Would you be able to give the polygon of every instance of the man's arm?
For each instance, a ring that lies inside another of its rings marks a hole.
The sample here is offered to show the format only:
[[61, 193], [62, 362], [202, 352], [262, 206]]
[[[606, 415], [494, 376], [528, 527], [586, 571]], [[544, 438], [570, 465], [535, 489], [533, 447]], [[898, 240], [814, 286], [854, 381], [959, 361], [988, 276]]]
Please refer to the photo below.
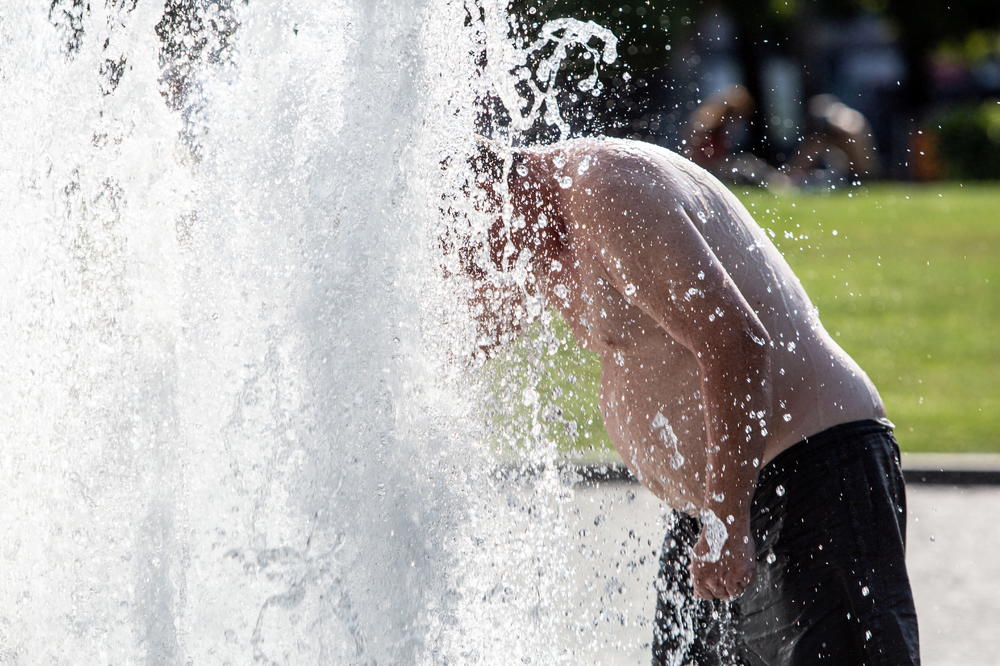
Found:
[[[614, 185], [608, 185], [597, 175], [590, 179], [585, 209], [569, 201], [572, 208], [600, 212], [573, 216], [583, 221], [573, 235], [588, 242], [601, 257], [617, 289], [632, 303], [653, 317], [671, 336], [694, 354], [699, 365], [708, 445], [705, 506], [711, 509], [727, 528], [728, 537], [718, 562], [705, 561], [711, 545], [705, 529], [694, 552], [704, 558], [691, 566], [695, 590], [700, 597], [728, 598], [739, 594], [749, 582], [753, 569], [753, 543], [749, 522], [750, 505], [767, 437], [766, 424], [770, 411], [769, 334], [686, 212], [664, 194], [670, 190], [649, 185], [649, 175], [629, 171], [614, 174]], [[645, 180], [630, 184], [629, 177]]]

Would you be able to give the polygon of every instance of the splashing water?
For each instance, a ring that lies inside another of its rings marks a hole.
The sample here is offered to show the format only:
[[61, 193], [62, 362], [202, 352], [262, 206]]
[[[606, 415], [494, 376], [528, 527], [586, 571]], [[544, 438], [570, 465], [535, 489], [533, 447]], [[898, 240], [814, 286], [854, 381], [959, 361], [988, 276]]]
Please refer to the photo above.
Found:
[[[507, 8], [501, 3], [489, 3], [483, 9], [482, 40], [488, 55], [483, 74], [490, 92], [497, 95], [510, 114], [512, 126], [515, 132], [526, 132], [540, 116], [550, 125], [558, 129], [560, 138], [568, 138], [570, 127], [562, 115], [558, 99], [557, 76], [563, 63], [571, 57], [571, 49], [582, 49], [584, 60], [590, 62], [590, 73], [575, 85], [583, 93], [599, 96], [602, 91], [599, 76], [602, 65], [614, 63], [617, 58], [617, 39], [612, 32], [591, 21], [583, 22], [569, 18], [552, 20], [543, 25], [537, 38], [521, 46], [506, 38], [509, 31]], [[519, 85], [527, 89], [523, 92], [519, 90]]]
[[707, 543], [709, 546], [709, 553], [704, 556], [703, 560], [707, 562], [717, 562], [721, 559], [722, 552], [728, 538], [728, 532], [722, 519], [713, 511], [709, 509], [700, 509], [699, 516], [702, 522]]
[[[597, 26], [568, 21], [547, 25], [539, 39], [556, 47], [536, 74], [535, 98], [526, 103], [513, 87], [533, 48], [511, 44], [501, 2], [373, 0], [94, 2], [60, 1], [0, 9], [0, 268], [4, 383], [0, 385], [2, 577], [0, 581], [0, 661], [38, 663], [71, 657], [75, 663], [510, 663], [529, 655], [538, 663], [573, 662], [584, 648], [551, 640], [555, 628], [586, 618], [567, 618], [561, 584], [569, 575], [561, 513], [569, 490], [554, 471], [527, 489], [506, 485], [491, 475], [497, 464], [476, 411], [476, 384], [447, 355], [472, 336], [454, 294], [441, 280], [441, 200], [454, 198], [459, 176], [442, 177], [441, 160], [469, 151], [476, 99], [487, 88], [501, 97], [521, 128], [543, 112], [550, 123], [561, 124], [552, 76], [571, 43], [591, 49], [595, 66], [614, 57], [614, 37]], [[488, 72], [478, 75], [470, 56], [486, 43], [491, 47]]]
[[672, 427], [664, 415], [658, 411], [651, 421], [651, 427], [665, 447], [671, 451], [670, 456], [670, 464], [673, 470], [679, 470], [685, 464], [685, 459], [683, 455], [680, 451], [680, 442]]

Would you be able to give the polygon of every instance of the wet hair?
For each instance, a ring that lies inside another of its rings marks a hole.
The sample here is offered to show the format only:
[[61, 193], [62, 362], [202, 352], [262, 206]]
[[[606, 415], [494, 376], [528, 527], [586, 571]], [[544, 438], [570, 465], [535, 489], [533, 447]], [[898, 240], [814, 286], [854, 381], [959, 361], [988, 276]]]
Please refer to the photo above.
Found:
[[[460, 153], [450, 155], [441, 161], [440, 166], [445, 172], [457, 166], [461, 179], [456, 183], [460, 197], [472, 202], [473, 207], [482, 213], [499, 217], [506, 188], [500, 187], [504, 177], [505, 159], [511, 154], [509, 149], [494, 141], [477, 134], [473, 138], [473, 144], [464, 155]], [[462, 220], [466, 215], [460, 206], [453, 208], [449, 201], [449, 195], [444, 195], [440, 210], [444, 216], [452, 218], [452, 223], [445, 226], [438, 241], [444, 253], [457, 257], [459, 271], [476, 279], [483, 279], [487, 273], [484, 267], [492, 263], [499, 269], [497, 249], [489, 246], [490, 232], [477, 239], [475, 230]], [[491, 223], [493, 227], [503, 224], [499, 221]]]
[[[541, 237], [538, 230], [530, 230], [523, 225], [516, 230], [507, 229], [503, 217], [505, 204], [511, 204], [515, 211], [526, 207], [540, 209], [538, 188], [525, 178], [524, 164], [528, 157], [527, 151], [511, 148], [482, 136], [475, 135], [474, 144], [465, 156], [468, 167], [465, 180], [461, 187], [463, 195], [471, 200], [478, 211], [493, 218], [483, 236], [476, 238], [475, 231], [469, 228], [464, 232], [456, 228], [441, 239], [445, 252], [456, 251], [462, 271], [476, 279], [485, 277], [489, 266], [494, 270], [504, 271], [510, 267], [504, 259], [505, 248], [512, 237], [530, 235], [536, 246]], [[527, 245], [528, 239], [522, 240]]]
[[477, 179], [485, 179], [491, 182], [498, 182], [504, 177], [505, 149], [499, 144], [483, 136], [476, 135], [474, 148], [468, 159], [469, 165]]

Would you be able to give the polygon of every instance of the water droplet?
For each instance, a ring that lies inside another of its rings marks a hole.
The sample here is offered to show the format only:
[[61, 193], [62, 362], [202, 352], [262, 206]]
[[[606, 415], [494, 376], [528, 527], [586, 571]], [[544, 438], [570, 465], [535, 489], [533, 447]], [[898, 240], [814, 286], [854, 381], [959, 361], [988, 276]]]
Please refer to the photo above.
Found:
[[786, 491], [783, 485], [778, 485], [776, 489], [776, 493], [779, 497], [784, 495]]
[[722, 520], [712, 511], [708, 509], [701, 509], [699, 513], [703, 527], [703, 533], [710, 550], [709, 554], [704, 557], [702, 561], [713, 562], [718, 562], [721, 557], [723, 547], [728, 537], [728, 532]]
[[705, 279], [705, 275], [704, 271], [699, 271], [697, 274], [697, 278], [700, 280], [704, 280]]
[[624, 292], [626, 296], [634, 296], [637, 291], [637, 287], [631, 283], [627, 283], [624, 288]]
[[684, 296], [684, 300], [689, 301], [695, 296], [702, 297], [704, 296], [704, 292], [696, 288], [691, 287], [686, 291]]
[[862, 595], [866, 597], [870, 595], [870, 590], [867, 586], [863, 586], [861, 590]]
[[791, 414], [785, 413], [782, 418], [785, 422], [789, 422], [793, 419], [792, 418]]
[[871, 639], [873, 635], [871, 631], [870, 630], [866, 630], [865, 635], [866, 640], [870, 640]]
[[680, 452], [675, 450], [671, 455], [670, 460], [671, 469], [678, 470], [683, 466], [685, 462], [685, 458]]
[[556, 179], [558, 183], [561, 188], [566, 189], [573, 185], [573, 180], [568, 176], [561, 176]]
[[769, 552], [765, 559], [768, 564], [773, 564], [776, 560], [776, 556], [773, 552]]

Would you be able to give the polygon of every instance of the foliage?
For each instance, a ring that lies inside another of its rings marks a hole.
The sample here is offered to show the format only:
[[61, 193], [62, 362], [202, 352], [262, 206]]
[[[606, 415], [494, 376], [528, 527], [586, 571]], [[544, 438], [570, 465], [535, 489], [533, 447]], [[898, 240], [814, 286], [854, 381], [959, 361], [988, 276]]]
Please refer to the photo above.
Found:
[[[954, 3], [945, 3], [934, 0], [887, 0], [884, 5], [885, 12], [896, 22], [907, 38], [924, 44], [928, 51], [945, 40], [964, 36], [972, 31], [1000, 25], [1000, 4], [992, 0], [966, 0]], [[854, 0], [863, 7], [864, 2]]]
[[949, 176], [958, 179], [1000, 179], [1000, 100], [991, 100], [975, 105], [964, 105], [950, 108], [941, 112], [931, 120], [931, 126], [937, 129], [937, 153], [944, 163]]

